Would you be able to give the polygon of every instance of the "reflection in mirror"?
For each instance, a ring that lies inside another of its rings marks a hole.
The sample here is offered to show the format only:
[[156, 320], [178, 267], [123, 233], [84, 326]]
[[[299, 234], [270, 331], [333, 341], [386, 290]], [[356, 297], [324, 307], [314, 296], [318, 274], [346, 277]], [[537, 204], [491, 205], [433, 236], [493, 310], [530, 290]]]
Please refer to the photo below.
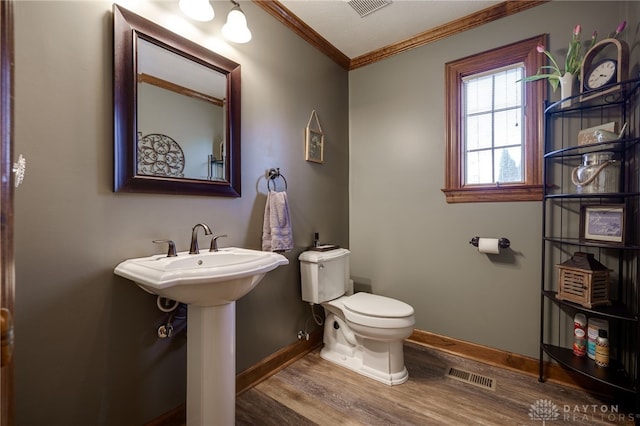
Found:
[[178, 193], [206, 195], [240, 196], [240, 141], [239, 128], [240, 66], [116, 5], [114, 9], [114, 71], [115, 191]]
[[137, 173], [144, 175], [167, 176], [225, 181], [225, 128], [223, 119], [226, 94], [226, 75], [172, 53], [161, 47], [140, 39], [137, 44], [138, 74], [137, 88], [138, 92], [137, 114], [138, 120]]

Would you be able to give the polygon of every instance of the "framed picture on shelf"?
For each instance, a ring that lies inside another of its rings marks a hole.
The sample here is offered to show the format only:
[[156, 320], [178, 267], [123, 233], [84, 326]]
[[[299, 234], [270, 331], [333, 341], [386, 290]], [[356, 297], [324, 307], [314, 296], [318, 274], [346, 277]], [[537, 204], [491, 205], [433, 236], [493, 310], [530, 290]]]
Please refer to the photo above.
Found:
[[581, 207], [580, 224], [580, 241], [586, 241], [605, 242], [619, 244], [624, 244], [625, 224], [625, 206], [622, 204], [603, 204], [599, 205], [586, 205]]

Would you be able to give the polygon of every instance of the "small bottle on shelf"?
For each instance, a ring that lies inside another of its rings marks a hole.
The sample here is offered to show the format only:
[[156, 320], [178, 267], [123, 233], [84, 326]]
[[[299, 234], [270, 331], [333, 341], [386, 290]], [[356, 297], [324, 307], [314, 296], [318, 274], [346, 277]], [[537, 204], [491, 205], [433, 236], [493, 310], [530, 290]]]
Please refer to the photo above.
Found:
[[602, 367], [608, 367], [609, 363], [609, 342], [606, 330], [600, 329], [596, 343], [595, 362], [597, 366]]
[[587, 328], [587, 356], [590, 358], [595, 360], [595, 356], [596, 344], [600, 329], [601, 330], [609, 331], [608, 321], [600, 318], [589, 318]]
[[581, 357], [586, 355], [587, 348], [587, 333], [586, 335], [587, 320], [585, 315], [581, 313], [577, 313], [574, 318], [574, 336], [573, 351], [574, 355]]

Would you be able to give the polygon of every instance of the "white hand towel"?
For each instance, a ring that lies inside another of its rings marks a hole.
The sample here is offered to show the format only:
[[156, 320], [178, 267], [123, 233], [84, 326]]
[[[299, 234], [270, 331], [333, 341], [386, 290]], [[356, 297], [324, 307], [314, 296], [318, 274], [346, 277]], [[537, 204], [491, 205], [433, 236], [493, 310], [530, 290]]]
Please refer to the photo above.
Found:
[[281, 192], [269, 191], [267, 195], [267, 199], [263, 224], [263, 230], [262, 247], [263, 251], [290, 251], [293, 247], [292, 229], [288, 204], [288, 200], [286, 192]]

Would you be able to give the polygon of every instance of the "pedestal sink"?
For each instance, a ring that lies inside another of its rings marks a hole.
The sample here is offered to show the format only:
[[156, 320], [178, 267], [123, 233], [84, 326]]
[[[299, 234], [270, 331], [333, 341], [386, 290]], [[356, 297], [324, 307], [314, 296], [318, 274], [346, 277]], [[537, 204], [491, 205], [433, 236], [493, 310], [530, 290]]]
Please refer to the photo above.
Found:
[[235, 425], [235, 301], [251, 291], [270, 270], [289, 263], [285, 257], [277, 253], [238, 248], [223, 248], [216, 252], [205, 252], [198, 254], [179, 253], [174, 257], [159, 255], [127, 260], [119, 264], [114, 270], [114, 274], [130, 279], [147, 292], [188, 304], [187, 367], [187, 426]]

